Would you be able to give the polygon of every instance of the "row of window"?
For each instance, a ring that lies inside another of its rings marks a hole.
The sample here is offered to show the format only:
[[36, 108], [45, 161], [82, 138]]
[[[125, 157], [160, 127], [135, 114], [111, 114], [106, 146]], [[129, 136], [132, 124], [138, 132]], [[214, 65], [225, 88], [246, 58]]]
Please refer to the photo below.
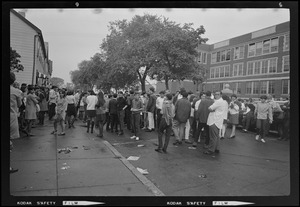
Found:
[[[258, 81], [246, 82], [246, 90], [245, 94], [253, 94], [257, 95], [264, 94], [274, 94], [275, 92], [275, 81], [273, 80], [271, 81]], [[286, 95], [290, 93], [290, 80], [286, 79], [281, 81], [281, 94], [282, 94]]]
[[[275, 80], [272, 80], [268, 81], [256, 81], [246, 82], [246, 89], [245, 94], [248, 95], [254, 95], [271, 94], [275, 94]], [[284, 95], [288, 95], [290, 92], [290, 80], [286, 79], [281, 81], [281, 94]], [[230, 84], [230, 88], [231, 88], [234, 94], [241, 94], [241, 92], [242, 82], [236, 82]], [[217, 89], [217, 84], [213, 84], [212, 87], [212, 91], [216, 91]], [[220, 88], [222, 89], [224, 85], [223, 83], [220, 83]]]
[[[279, 38], [280, 37], [274, 37], [276, 38], [267, 39], [257, 42], [248, 44], [248, 57], [252, 57], [264, 55], [278, 52]], [[227, 50], [222, 50], [217, 52], [213, 52], [211, 55], [211, 64], [217, 63], [226, 62], [231, 60], [231, 49], [225, 49]], [[242, 59], [244, 58], [245, 50], [245, 46], [239, 46], [233, 48], [233, 60], [237, 60]], [[290, 34], [285, 34], [284, 37], [283, 47], [283, 51], [288, 51], [290, 47]], [[200, 62], [204, 64], [206, 64], [207, 60], [207, 53], [203, 52], [199, 52], [198, 62]]]
[[[247, 68], [246, 75], [253, 75], [266, 74], [277, 73], [277, 59], [279, 58], [269, 58], [271, 59], [266, 59], [248, 62], [247, 63]], [[230, 74], [230, 67], [229, 65], [216, 67], [210, 69], [210, 78], [212, 79], [216, 78], [233, 77], [243, 76], [243, 69], [244, 63], [236, 63], [238, 64], [233, 64], [233, 68]], [[287, 56], [283, 56], [282, 59], [282, 72], [289, 72], [290, 70], [290, 66], [289, 55]]]

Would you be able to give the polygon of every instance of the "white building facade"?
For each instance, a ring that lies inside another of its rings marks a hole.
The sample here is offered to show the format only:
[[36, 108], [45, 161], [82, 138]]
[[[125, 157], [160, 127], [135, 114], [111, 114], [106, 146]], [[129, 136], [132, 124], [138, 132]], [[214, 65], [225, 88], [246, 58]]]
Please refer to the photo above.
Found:
[[15, 73], [16, 77], [16, 81], [21, 84], [23, 83], [42, 86], [48, 86], [51, 77], [52, 71], [52, 62], [48, 58], [49, 44], [44, 42], [43, 37], [41, 30], [34, 25], [25, 18], [25, 13], [19, 13], [14, 10], [10, 10], [10, 47], [14, 50], [21, 56], [20, 60], [20, 64], [24, 65], [24, 70]]

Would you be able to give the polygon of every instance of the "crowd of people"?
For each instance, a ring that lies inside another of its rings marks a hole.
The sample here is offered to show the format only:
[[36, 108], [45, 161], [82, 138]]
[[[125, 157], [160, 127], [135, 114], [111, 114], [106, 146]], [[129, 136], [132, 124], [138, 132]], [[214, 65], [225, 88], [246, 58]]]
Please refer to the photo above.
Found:
[[[132, 133], [130, 138], [136, 140], [143, 139], [143, 132], [158, 131], [158, 146], [155, 150], [161, 153], [166, 153], [171, 135], [175, 136], [174, 145], [181, 145], [183, 141], [196, 147], [200, 139], [204, 140], [204, 154], [210, 154], [219, 153], [219, 140], [224, 139], [226, 135], [227, 126], [231, 126], [231, 133], [227, 138], [232, 139], [236, 137], [236, 129], [241, 123], [243, 132], [247, 133], [253, 127], [256, 132], [255, 139], [264, 143], [266, 142], [265, 138], [274, 119], [281, 120], [278, 129], [280, 135], [279, 140], [289, 140], [289, 115], [290, 105], [289, 101], [282, 106], [275, 102], [272, 96], [261, 95], [259, 102], [255, 102], [250, 98], [246, 101], [237, 98], [235, 94], [227, 95], [218, 90], [213, 93], [208, 91], [195, 94], [182, 88], [174, 94], [169, 91], [160, 91], [159, 95], [155, 95], [155, 90], [152, 86], [147, 92], [141, 93], [133, 90], [108, 94], [101, 91], [96, 94], [92, 89], [88, 91], [60, 89], [54, 85], [50, 88], [23, 84], [19, 86], [15, 81], [15, 75], [11, 71], [10, 82], [10, 103], [10, 136], [11, 140], [20, 137], [20, 131], [27, 136], [34, 136], [31, 129], [39, 125], [43, 126], [46, 113], [50, 121], [54, 121], [52, 134], [60, 136], [66, 135], [66, 126], [70, 129], [75, 128], [74, 122], [79, 120], [85, 123], [87, 128], [87, 133], [94, 133], [97, 128], [96, 136], [104, 138], [104, 127], [107, 132], [123, 135], [126, 128]], [[12, 167], [10, 172], [17, 172]], [[14, 147], [11, 141], [11, 149]]]

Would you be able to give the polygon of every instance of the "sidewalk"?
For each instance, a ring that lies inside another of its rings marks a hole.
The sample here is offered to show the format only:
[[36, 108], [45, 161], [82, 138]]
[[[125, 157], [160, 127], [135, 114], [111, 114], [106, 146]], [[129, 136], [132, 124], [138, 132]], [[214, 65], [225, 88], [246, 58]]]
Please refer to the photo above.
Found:
[[[164, 194], [132, 165], [108, 142], [103, 139], [96, 137], [97, 129], [93, 134], [87, 133], [85, 125], [79, 120], [74, 123], [76, 128], [66, 129], [66, 136], [52, 135], [53, 127], [53, 123], [45, 119], [45, 126], [38, 126], [32, 129], [33, 137], [26, 137], [13, 140], [14, 148], [10, 156], [11, 166], [20, 170], [10, 175], [10, 193], [14, 196], [164, 196]], [[67, 152], [58, 150], [68, 147], [71, 151]]]

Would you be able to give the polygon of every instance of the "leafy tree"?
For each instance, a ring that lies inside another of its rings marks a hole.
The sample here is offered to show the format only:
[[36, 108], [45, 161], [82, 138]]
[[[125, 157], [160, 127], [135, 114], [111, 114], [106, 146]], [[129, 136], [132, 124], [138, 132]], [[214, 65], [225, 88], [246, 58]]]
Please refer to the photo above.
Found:
[[10, 49], [10, 71], [16, 72], [23, 71], [24, 69], [23, 65], [19, 63], [21, 62], [19, 58], [21, 58], [21, 56], [15, 51], [17, 50], [13, 50], [11, 46]]
[[[122, 75], [126, 74], [130, 77], [126, 79], [128, 83], [124, 85], [129, 85], [135, 83], [137, 78], [140, 82], [143, 90], [145, 90], [145, 80], [157, 57], [154, 56], [151, 45], [151, 37], [155, 36], [154, 24], [158, 21], [158, 16], [147, 15], [141, 16], [136, 15], [129, 23], [127, 20], [117, 21], [110, 23], [110, 33], [102, 43], [101, 47], [107, 56], [108, 63], [110, 64], [113, 71], [118, 71]], [[146, 69], [141, 73], [141, 68]], [[116, 74], [115, 72], [111, 74]]]
[[154, 47], [157, 54], [156, 57], [160, 57], [156, 61], [155, 69], [152, 72], [151, 77], [154, 78], [154, 77], [158, 80], [165, 80], [166, 89], [169, 89], [168, 82], [170, 80], [183, 80], [186, 78], [190, 77], [196, 73], [198, 67], [195, 61], [196, 60], [197, 52], [196, 47], [200, 44], [208, 40], [200, 37], [206, 32], [203, 26], [201, 26], [195, 30], [192, 23], [188, 24], [184, 24], [182, 27], [174, 22], [170, 21], [166, 18], [157, 25], [159, 27], [158, 32], [156, 36], [152, 42]]
[[64, 80], [61, 78], [56, 77], [52, 77], [50, 80], [50, 82], [53, 86], [62, 87], [60, 86], [64, 85]]

